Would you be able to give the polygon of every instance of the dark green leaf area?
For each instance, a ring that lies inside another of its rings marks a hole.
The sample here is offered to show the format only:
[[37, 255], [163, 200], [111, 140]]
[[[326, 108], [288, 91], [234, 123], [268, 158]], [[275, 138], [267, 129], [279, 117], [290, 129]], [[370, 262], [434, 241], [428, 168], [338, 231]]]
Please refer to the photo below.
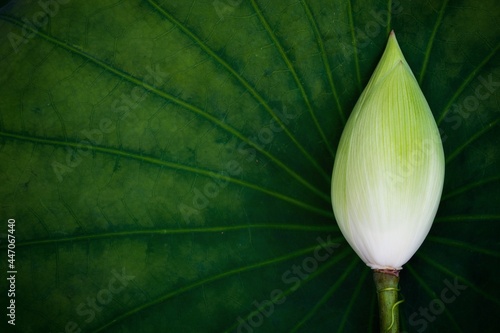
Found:
[[[496, 1], [383, 2], [379, 1], [159, 1], [155, 0], [99, 1], [2, 1], [0, 12], [0, 206], [1, 293], [5, 296], [15, 286], [15, 295], [2, 298], [1, 332], [378, 332], [376, 296], [371, 273], [346, 242], [336, 224], [330, 202], [330, 177], [336, 149], [347, 118], [380, 58], [392, 29], [429, 103], [441, 132], [447, 162], [443, 195], [434, 225], [423, 245], [401, 272], [401, 319], [404, 332], [495, 332], [500, 303], [498, 226], [500, 221], [499, 114], [500, 91], [498, 6]], [[14, 219], [15, 257], [8, 251], [9, 219]], [[15, 298], [15, 326], [8, 323], [9, 303]], [[15, 271], [15, 285], [10, 282], [8, 271]]]

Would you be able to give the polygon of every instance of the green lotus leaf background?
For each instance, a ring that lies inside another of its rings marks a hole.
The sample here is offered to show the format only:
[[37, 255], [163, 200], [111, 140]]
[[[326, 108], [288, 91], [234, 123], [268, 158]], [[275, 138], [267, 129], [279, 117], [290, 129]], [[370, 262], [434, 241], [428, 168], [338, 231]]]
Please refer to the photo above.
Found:
[[[2, 332], [378, 332], [376, 295], [370, 271], [357, 257], [341, 235], [333, 216], [330, 200], [330, 176], [337, 145], [346, 120], [382, 54], [390, 30], [394, 29], [401, 47], [426, 96], [440, 128], [447, 160], [444, 192], [436, 220], [424, 244], [401, 272], [401, 319], [404, 332], [496, 332], [500, 301], [499, 259], [500, 185], [499, 115], [500, 89], [498, 2], [494, 1], [376, 1], [312, 0], [290, 1], [231, 0], [175, 1], [145, 0], [43, 0], [9, 2], [0, 11], [0, 203]], [[8, 325], [7, 249], [8, 219], [15, 219], [15, 282], [16, 326]]]

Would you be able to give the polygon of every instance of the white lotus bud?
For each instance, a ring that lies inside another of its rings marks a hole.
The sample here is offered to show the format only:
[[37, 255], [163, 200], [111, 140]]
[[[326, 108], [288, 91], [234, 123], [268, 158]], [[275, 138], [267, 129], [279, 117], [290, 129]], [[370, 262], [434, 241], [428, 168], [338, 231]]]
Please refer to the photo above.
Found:
[[391, 32], [385, 51], [368, 84], [358, 100], [342, 134], [335, 160], [332, 177], [332, 201], [335, 217], [344, 236], [361, 259], [373, 269], [399, 270], [413, 256], [424, 240], [430, 229], [438, 207], [443, 187], [445, 166], [443, 149], [438, 129], [428, 104], [416, 80], [399, 47], [395, 35]]

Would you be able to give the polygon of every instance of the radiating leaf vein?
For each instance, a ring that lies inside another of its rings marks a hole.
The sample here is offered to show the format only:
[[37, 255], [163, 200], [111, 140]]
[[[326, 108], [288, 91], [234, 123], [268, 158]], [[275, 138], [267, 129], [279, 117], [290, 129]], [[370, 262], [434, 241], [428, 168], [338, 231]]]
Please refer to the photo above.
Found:
[[166, 10], [161, 7], [156, 1], [148, 0], [149, 3], [161, 14], [181, 30], [185, 34], [190, 38], [213, 59], [227, 70], [266, 110], [284, 131], [293, 143], [323, 176], [325, 179], [329, 180], [329, 177], [313, 156], [299, 143], [297, 139], [264, 99], [249, 82], [242, 77], [228, 62], [223, 59], [189, 29]]
[[[206, 284], [220, 280], [234, 275], [261, 268], [274, 264], [292, 259], [314, 251], [318, 245], [316, 245], [296, 251], [287, 255], [274, 258], [246, 266], [237, 268], [226, 272], [215, 275], [182, 287], [174, 291], [168, 293], [150, 302], [144, 304], [122, 314], [114, 318], [114, 319], [93, 331], [95, 333], [100, 332], [121, 321], [146, 309], [164, 302], [174, 297], [202, 286]], [[333, 244], [324, 244], [328, 246]]]
[[258, 191], [300, 207], [327, 217], [333, 218], [333, 214], [331, 211], [319, 208], [311, 205], [278, 192], [267, 189], [255, 184], [219, 173], [197, 167], [190, 166], [146, 156], [142, 154], [133, 153], [128, 151], [111, 148], [88, 144], [69, 142], [64, 142], [52, 139], [47, 139], [25, 136], [12, 133], [0, 132], [0, 136], [8, 138], [56, 146], [66, 146], [84, 149], [91, 151], [95, 151], [115, 156], [120, 156], [149, 163], [160, 166], [167, 167], [174, 170], [182, 170], [207, 177], [216, 178], [226, 181]]
[[[135, 85], [140, 86], [156, 95], [172, 102], [204, 118], [254, 148], [270, 160], [297, 181], [327, 202], [330, 201], [329, 196], [325, 194], [270, 153], [246, 137], [241, 133], [216, 117], [193, 105], [181, 99], [167, 93], [145, 82], [94, 57], [74, 47], [40, 31], [29, 27], [27, 29], [48, 41], [57, 45], [69, 52], [77, 54], [110, 72]], [[0, 15], [0, 18], [24, 28], [23, 23], [17, 19], [4, 15]]]
[[296, 71], [292, 63], [288, 57], [276, 35], [271, 28], [269, 24], [264, 16], [262, 11], [258, 5], [255, 0], [251, 0], [252, 5], [256, 13], [259, 18], [261, 23], [271, 39], [272, 39], [274, 44], [286, 65], [294, 79], [296, 84], [300, 91], [303, 99], [323, 142], [323, 143], [333, 158], [335, 154], [331, 146], [330, 141], [326, 136], [313, 110], [310, 102], [306, 92], [303, 85], [300, 80]]

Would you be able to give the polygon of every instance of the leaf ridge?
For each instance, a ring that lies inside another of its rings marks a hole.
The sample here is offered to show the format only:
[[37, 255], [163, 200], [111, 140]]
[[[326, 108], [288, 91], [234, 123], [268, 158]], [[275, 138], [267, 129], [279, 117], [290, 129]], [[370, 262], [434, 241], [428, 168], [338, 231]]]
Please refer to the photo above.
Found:
[[461, 153], [464, 149], [483, 135], [492, 130], [495, 126], [499, 124], [500, 119], [498, 119], [494, 121], [487, 125], [482, 129], [473, 135], [464, 143], [453, 151], [446, 159], [445, 163], [448, 164]]
[[311, 211], [329, 218], [333, 218], [333, 213], [329, 211], [316, 207], [299, 200], [275, 191], [267, 189], [256, 184], [197, 167], [190, 166], [168, 161], [162, 160], [144, 155], [117, 149], [88, 144], [69, 142], [65, 142], [49, 139], [31, 137], [0, 131], [0, 136], [12, 139], [16, 139], [35, 143], [56, 146], [80, 148], [84, 148], [93, 151], [99, 152], [113, 156], [119, 156], [128, 158], [175, 170], [182, 170], [207, 177], [216, 178], [255, 190]]
[[[315, 226], [287, 224], [279, 224], [273, 223], [271, 224], [257, 224], [241, 225], [219, 226], [199, 228], [162, 229], [153, 229], [126, 231], [107, 233], [100, 233], [90, 234], [60, 238], [53, 238], [22, 241], [16, 242], [16, 247], [28, 247], [39, 246], [49, 244], [56, 244], [69, 243], [102, 239], [110, 239], [123, 237], [159, 235], [192, 234], [195, 233], [215, 233], [236, 231], [248, 229], [262, 229], [295, 231], [308, 232], [339, 232], [338, 228], [334, 226]], [[7, 248], [7, 244], [2, 244], [0, 249]]]
[[288, 128], [272, 109], [263, 97], [257, 92], [255, 88], [251, 86], [249, 82], [242, 77], [235, 69], [215, 52], [205, 43], [182, 23], [179, 21], [163, 8], [154, 0], [148, 0], [149, 3], [161, 14], [180, 29], [185, 34], [190, 38], [214, 60], [225, 68], [236, 80], [242, 84], [245, 88], [266, 110], [284, 131], [289, 138], [302, 153], [314, 166], [323, 176], [323, 177], [329, 181], [329, 177], [323, 169], [318, 163], [299, 142], [296, 137], [292, 134]]
[[450, 222], [471, 221], [500, 221], [500, 215], [492, 215], [485, 214], [481, 215], [472, 215], [466, 216], [462, 215], [452, 216], [444, 216], [436, 218], [436, 222], [440, 222], [441, 223], [446, 222]]
[[328, 60], [322, 37], [320, 33], [318, 25], [314, 16], [306, 0], [302, 0], [300, 1], [303, 6], [307, 16], [313, 29], [317, 42], [319, 46], [323, 62], [327, 76], [336, 104], [342, 123], [345, 124], [346, 122], [346, 116], [344, 111], [340, 104], [340, 101], [336, 87], [333, 81], [332, 72]]
[[[66, 50], [77, 54], [116, 75], [147, 90], [188, 110], [202, 117], [251, 146], [261, 153], [297, 181], [327, 202], [330, 201], [329, 196], [319, 190], [313, 185], [287, 166], [273, 155], [262, 148], [247, 138], [241, 133], [232, 127], [228, 125], [214, 116], [195, 106], [183, 100], [154, 87], [138, 79], [131, 75], [113, 67], [98, 59], [82, 51], [51, 36], [29, 27], [28, 29], [45, 39], [61, 47]], [[18, 20], [6, 15], [0, 15], [0, 17], [11, 23], [22, 26]]]
[[449, 0], [445, 0], [442, 5], [440, 9], [438, 17], [436, 21], [432, 32], [428, 42], [424, 57], [424, 59], [422, 67], [419, 78], [419, 83], [421, 86], [426, 71], [432, 48], [438, 30], [441, 25], [441, 24], [448, 1]]
[[500, 252], [490, 250], [476, 246], [463, 242], [457, 240], [449, 239], [444, 238], [435, 236], [428, 236], [428, 240], [433, 242], [463, 249], [467, 250], [471, 250], [475, 252], [484, 254], [486, 255], [495, 257], [500, 258]]
[[388, 13], [387, 22], [387, 28], [386, 32], [388, 36], [389, 35], [391, 30], [392, 11], [392, 0], [388, 0], [387, 10], [389, 14]]
[[482, 290], [475, 286], [472, 282], [461, 276], [453, 272], [441, 264], [427, 256], [419, 252], [417, 256], [442, 272], [452, 277], [457, 277], [458, 280], [464, 283], [469, 287], [485, 298], [490, 300], [500, 305], [500, 300], [493, 297], [488, 293]]
[[354, 22], [353, 15], [351, 0], [347, 0], [348, 8], [348, 14], [352, 40], [353, 46], [354, 59], [356, 76], [358, 85], [358, 89], [361, 93], [362, 90], [361, 83], [361, 78], [358, 53], [357, 40], [355, 34]]
[[343, 332], [348, 319], [348, 316], [351, 312], [355, 303], [356, 303], [357, 299], [358, 298], [364, 282], [365, 281], [368, 274], [371, 270], [364, 267], [364, 268], [360, 278], [359, 276], [358, 282], [353, 293], [345, 311], [342, 317], [342, 320], [338, 327], [337, 332], [339, 333]]
[[314, 306], [311, 310], [307, 312], [307, 313], [290, 331], [290, 333], [297, 332], [305, 323], [311, 319], [314, 315], [328, 300], [334, 293], [342, 284], [346, 279], [348, 275], [352, 272], [355, 267], [360, 262], [353, 260], [338, 279], [334, 285], [328, 289], [328, 290]]
[[450, 99], [441, 112], [438, 118], [437, 122], [438, 126], [444, 119], [450, 110], [451, 106], [454, 102], [461, 94], [464, 90], [470, 83], [474, 79], [477, 74], [489, 61], [497, 52], [500, 47], [500, 42], [496, 46], [483, 60], [468, 76], [462, 83], [455, 93]]
[[144, 304], [119, 315], [107, 323], [93, 331], [95, 333], [100, 332], [121, 321], [146, 309], [164, 302], [169, 299], [202, 286], [205, 284], [220, 280], [227, 277], [267, 266], [273, 264], [289, 260], [314, 251], [318, 245], [316, 245], [296, 251], [292, 253], [245, 266], [234, 269], [200, 280], [191, 284], [170, 292], [150, 302]]
[[286, 65], [289, 71], [292, 75], [300, 91], [308, 110], [321, 138], [324, 142], [325, 146], [332, 157], [336, 156], [335, 155], [333, 149], [330, 144], [329, 141], [320, 125], [318, 120], [313, 110], [306, 92], [304, 87], [300, 80], [296, 71], [292, 63], [286, 54], [280, 42], [272, 30], [258, 5], [255, 0], [251, 0], [252, 5], [262, 25], [267, 32]]
[[447, 200], [452, 197], [455, 196], [465, 193], [468, 191], [480, 186], [498, 181], [500, 181], [500, 176], [496, 176], [488, 178], [482, 180], [465, 185], [461, 187], [442, 196], [441, 201]]
[[[411, 264], [406, 264], [406, 267], [413, 276], [426, 292], [432, 299], [437, 299], [438, 297], [436, 294], [429, 286], [417, 273], [415, 269], [414, 270]], [[456, 332], [463, 332], [457, 323], [455, 319], [451, 315], [447, 307], [445, 307], [444, 312], [448, 318], [455, 328]]]
[[[351, 252], [346, 248], [339, 253], [335, 258], [329, 260], [315, 271], [301, 281], [300, 286], [295, 290], [291, 287], [284, 291], [281, 296], [285, 297], [293, 293], [305, 284], [309, 282], [321, 274], [326, 271], [335, 264], [343, 259]], [[228, 333], [233, 331], [237, 327], [236, 323], [224, 331], [224, 333]], [[244, 318], [247, 319], [254, 315], [255, 311], [253, 311]], [[280, 299], [274, 299], [270, 301], [275, 301]], [[260, 308], [256, 310], [257, 312], [263, 308]]]

